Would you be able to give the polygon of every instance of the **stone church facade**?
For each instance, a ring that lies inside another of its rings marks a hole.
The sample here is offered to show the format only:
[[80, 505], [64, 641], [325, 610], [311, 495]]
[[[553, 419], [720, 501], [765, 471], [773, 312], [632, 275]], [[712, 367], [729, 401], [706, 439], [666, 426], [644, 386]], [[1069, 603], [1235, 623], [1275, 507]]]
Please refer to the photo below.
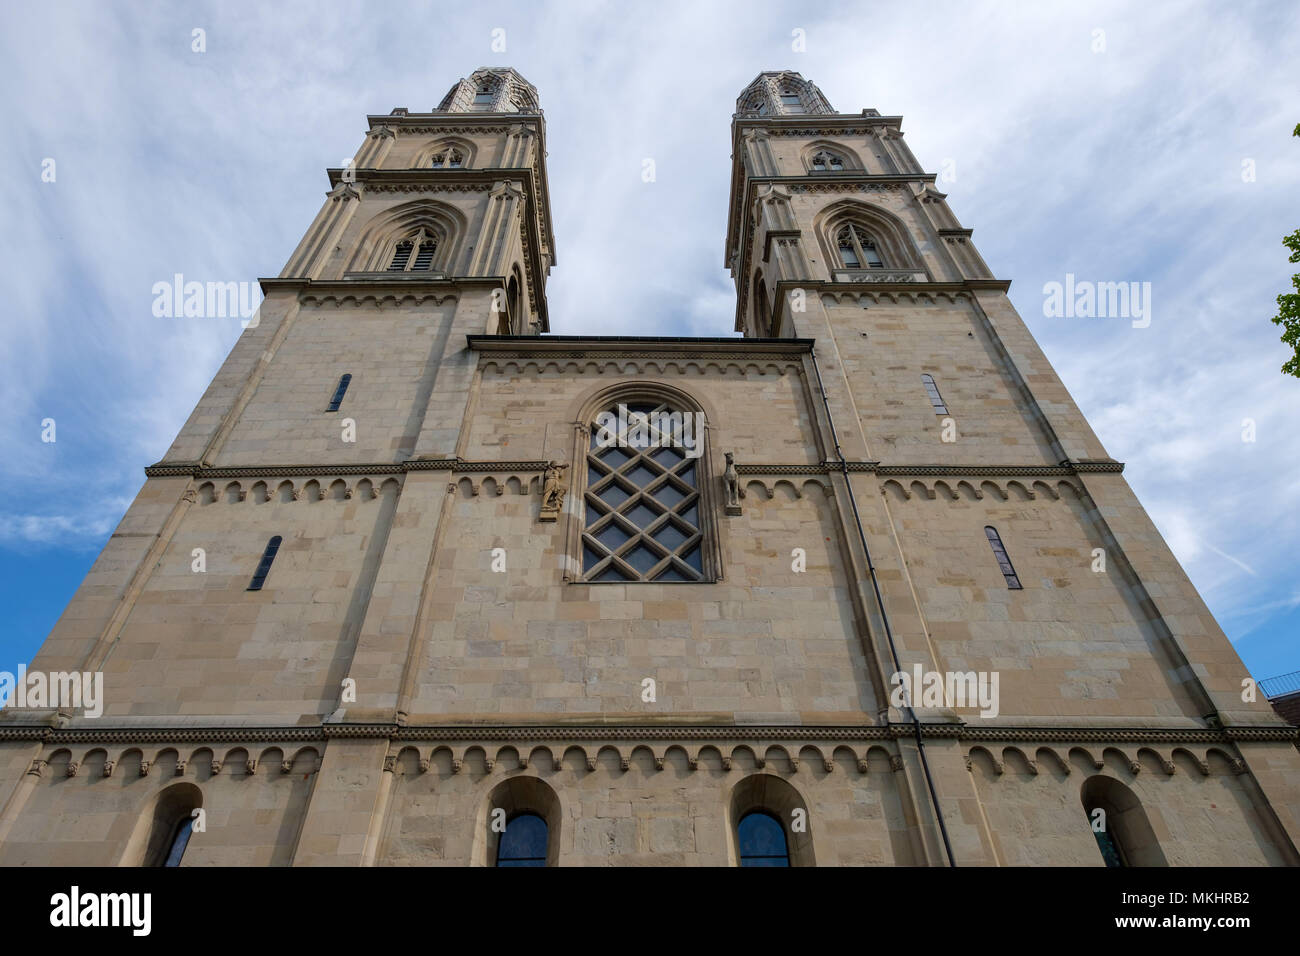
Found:
[[[737, 285], [736, 338], [592, 337], [551, 334], [545, 283], [557, 260], [546, 174], [546, 132], [536, 90], [511, 69], [484, 69], [457, 83], [435, 111], [375, 116], [351, 166], [332, 170], [326, 202], [165, 457], [158, 462], [29, 670], [104, 674], [103, 714], [72, 706], [8, 708], [0, 715], [0, 865], [202, 865], [493, 865], [513, 820], [541, 821], [540, 861], [552, 865], [736, 865], [746, 861], [740, 822], [757, 813], [776, 822], [790, 865], [1293, 865], [1300, 861], [1300, 763], [1296, 732], [1243, 690], [1244, 666], [1032, 337], [890, 115], [839, 113], [797, 72], [763, 73], [739, 96], [725, 257]], [[996, 689], [991, 701], [895, 690], [896, 673]], [[622, 407], [625, 420], [699, 423], [689, 433], [602, 431]]]

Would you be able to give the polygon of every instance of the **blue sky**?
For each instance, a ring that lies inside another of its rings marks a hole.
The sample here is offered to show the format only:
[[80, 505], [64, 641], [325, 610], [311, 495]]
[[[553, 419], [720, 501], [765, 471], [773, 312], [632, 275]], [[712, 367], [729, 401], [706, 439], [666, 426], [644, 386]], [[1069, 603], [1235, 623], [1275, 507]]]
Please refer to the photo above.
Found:
[[[160, 458], [240, 332], [239, 320], [154, 318], [151, 287], [178, 272], [201, 281], [249, 281], [277, 274], [322, 203], [326, 166], [338, 166], [360, 146], [367, 113], [433, 109], [453, 82], [479, 66], [512, 65], [538, 88], [548, 124], [549, 167], [558, 259], [548, 290], [555, 333], [730, 335], [735, 293], [723, 265], [731, 116], [737, 94], [761, 69], [796, 69], [817, 83], [838, 111], [903, 114], [906, 135], [997, 276], [1012, 280], [1011, 298], [1256, 677], [1299, 670], [1300, 585], [1296, 573], [1300, 382], [1278, 372], [1288, 354], [1269, 320], [1292, 271], [1280, 238], [1300, 226], [1299, 59], [1300, 5], [920, 3], [889, 16], [879, 4], [506, 4], [117, 4], [56, 2], [8, 9], [0, 49], [7, 213], [0, 231], [7, 308], [0, 324], [1, 459], [0, 570], [6, 614], [0, 629], [0, 670], [32, 657], [144, 479], [142, 467]], [[1045, 317], [1043, 286], [1070, 273], [1083, 280], [1151, 282], [1152, 322]], [[56, 442], [41, 442], [42, 419], [56, 419]], [[656, 182], [641, 181], [642, 159], [655, 159]], [[56, 182], [40, 181], [44, 159], [55, 159]], [[205, 30], [206, 52], [192, 51], [193, 29]], [[1243, 420], [1255, 421], [1256, 441], [1242, 441]], [[496, 28], [504, 29], [506, 52], [491, 49]]]

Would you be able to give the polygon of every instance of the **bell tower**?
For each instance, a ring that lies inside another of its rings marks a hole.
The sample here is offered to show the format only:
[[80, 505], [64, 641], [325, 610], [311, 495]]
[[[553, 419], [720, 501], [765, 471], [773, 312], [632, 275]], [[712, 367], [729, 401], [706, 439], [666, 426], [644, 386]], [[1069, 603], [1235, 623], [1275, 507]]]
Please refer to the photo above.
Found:
[[544, 284], [555, 261], [545, 163], [545, 127], [536, 89], [514, 70], [481, 68], [455, 84], [432, 112], [418, 113], [399, 107], [386, 116], [369, 116], [369, 131], [350, 163], [328, 170], [332, 189], [324, 206], [280, 275], [281, 280], [364, 283], [377, 292], [434, 283], [458, 285], [462, 305], [486, 309], [483, 325], [475, 331], [487, 334], [537, 334], [550, 329]]
[[[806, 297], [814, 284], [835, 283], [846, 291], [866, 283], [957, 282], [991, 277], [987, 267], [946, 204], [946, 196], [934, 188], [935, 175], [924, 173], [902, 137], [901, 118], [865, 108], [860, 114], [837, 114], [816, 85], [792, 71], [763, 72], [740, 93], [733, 121], [733, 169], [727, 240], [727, 262], [737, 286], [736, 329], [750, 336], [798, 337], [800, 323], [778, 291], [798, 287]], [[805, 307], [805, 298], [795, 297], [795, 310]]]

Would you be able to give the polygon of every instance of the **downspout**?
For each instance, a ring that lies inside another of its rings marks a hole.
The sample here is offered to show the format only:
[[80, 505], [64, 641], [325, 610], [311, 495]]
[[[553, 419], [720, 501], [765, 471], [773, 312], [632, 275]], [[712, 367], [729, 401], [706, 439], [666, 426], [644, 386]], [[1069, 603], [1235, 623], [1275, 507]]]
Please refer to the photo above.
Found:
[[[814, 350], [809, 350], [828, 421], [835, 453], [843, 474], [855, 523], [866, 561], [878, 610], [882, 621], [896, 674], [902, 672], [901, 666], [870, 551], [865, 535], [849, 472], [847, 461], [842, 453], [829, 402]], [[935, 812], [949, 866], [956, 866], [946, 826], [939, 804], [924, 745], [921, 725], [909, 699], [904, 709], [910, 715], [923, 773], [925, 777], [932, 807]]]

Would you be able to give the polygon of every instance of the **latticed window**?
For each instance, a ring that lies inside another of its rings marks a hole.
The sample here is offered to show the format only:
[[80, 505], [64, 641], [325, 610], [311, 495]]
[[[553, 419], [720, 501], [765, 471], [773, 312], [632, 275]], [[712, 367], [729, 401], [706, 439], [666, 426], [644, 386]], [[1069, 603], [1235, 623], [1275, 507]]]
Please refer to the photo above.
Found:
[[825, 151], [820, 151], [812, 157], [811, 165], [814, 172], [838, 171], [844, 171], [844, 165], [842, 159], [835, 154]]
[[463, 164], [463, 153], [458, 149], [454, 147], [450, 147], [437, 153], [433, 156], [431, 164], [433, 168], [450, 168], [452, 169], [461, 168]]
[[703, 450], [703, 436], [690, 413], [674, 412], [666, 404], [628, 403], [619, 417], [617, 427], [593, 426], [587, 461], [587, 481], [585, 497], [585, 526], [582, 533], [583, 579], [592, 582], [646, 581], [665, 582], [696, 582], [704, 580], [700, 479], [702, 457], [691, 457], [689, 452]]
[[860, 226], [850, 224], [842, 227], [837, 234], [836, 242], [841, 262], [845, 268], [883, 268], [884, 264], [876, 248], [875, 240]]
[[396, 272], [427, 271], [431, 269], [437, 246], [437, 237], [423, 229], [415, 237], [398, 241], [387, 271]]

